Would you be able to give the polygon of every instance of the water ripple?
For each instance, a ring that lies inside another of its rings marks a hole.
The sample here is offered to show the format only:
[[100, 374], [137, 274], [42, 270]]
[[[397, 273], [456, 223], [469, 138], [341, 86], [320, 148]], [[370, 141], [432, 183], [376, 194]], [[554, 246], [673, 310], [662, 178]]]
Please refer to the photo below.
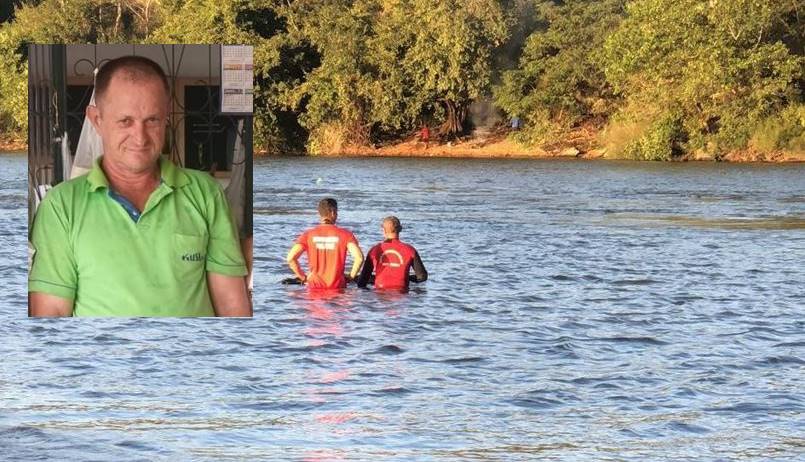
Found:
[[[800, 460], [803, 450], [805, 323], [802, 316], [804, 268], [805, 166], [411, 159], [257, 159], [255, 166], [255, 320], [25, 320], [25, 158], [20, 156], [0, 157], [0, 223], [4, 309], [2, 362], [0, 366], [0, 442], [4, 460], [286, 460], [301, 461]], [[303, 288], [279, 285], [289, 273], [283, 259], [294, 238], [315, 220], [315, 203], [327, 194], [340, 201], [339, 221], [354, 230], [364, 250], [380, 239], [380, 218], [396, 213], [404, 224], [403, 238], [418, 247], [430, 279], [407, 294], [383, 294], [351, 287], [335, 298], [312, 299]]]

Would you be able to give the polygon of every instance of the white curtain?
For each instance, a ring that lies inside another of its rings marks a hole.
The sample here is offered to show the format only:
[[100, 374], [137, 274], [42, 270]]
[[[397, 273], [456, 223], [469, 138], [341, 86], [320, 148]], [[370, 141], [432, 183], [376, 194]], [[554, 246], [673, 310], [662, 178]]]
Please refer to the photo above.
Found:
[[[100, 137], [93, 126], [85, 115], [83, 124], [77, 147], [75, 156], [69, 178], [71, 179], [86, 173], [90, 171], [95, 160], [102, 155], [102, 143]], [[95, 106], [95, 90], [93, 81], [93, 90], [89, 104]], [[97, 75], [98, 69], [95, 69], [94, 74]]]

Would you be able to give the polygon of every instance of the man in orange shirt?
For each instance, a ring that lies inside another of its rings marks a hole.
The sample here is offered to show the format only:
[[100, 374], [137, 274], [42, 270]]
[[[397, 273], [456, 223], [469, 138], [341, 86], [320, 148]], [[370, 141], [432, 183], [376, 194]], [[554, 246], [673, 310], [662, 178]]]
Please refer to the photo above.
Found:
[[[353, 262], [349, 277], [350, 281], [357, 276], [363, 262], [363, 254], [353, 233], [348, 230], [335, 225], [338, 216], [336, 199], [326, 198], [319, 201], [318, 210], [320, 218], [320, 224], [306, 231], [299, 236], [288, 253], [286, 260], [291, 270], [302, 283], [307, 285], [311, 289], [341, 289], [345, 287], [347, 282], [344, 273], [347, 251], [351, 255]], [[309, 271], [306, 275], [301, 269], [298, 259], [305, 252], [307, 253]]]

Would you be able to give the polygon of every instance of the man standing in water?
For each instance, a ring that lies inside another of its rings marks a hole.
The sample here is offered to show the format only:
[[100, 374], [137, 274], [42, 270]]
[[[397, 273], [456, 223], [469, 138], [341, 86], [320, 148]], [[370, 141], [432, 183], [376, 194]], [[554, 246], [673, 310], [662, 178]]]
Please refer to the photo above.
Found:
[[[393, 215], [384, 219], [381, 226], [384, 237], [384, 241], [376, 245], [368, 252], [366, 261], [356, 284], [360, 287], [365, 287], [369, 282], [373, 272], [375, 273], [374, 283], [375, 289], [387, 289], [407, 291], [409, 286], [409, 281], [420, 283], [427, 280], [428, 274], [415, 247], [400, 241], [399, 236], [402, 226], [399, 219]], [[408, 275], [412, 268], [415, 275]]]
[[109, 61], [98, 71], [95, 90], [96, 106], [87, 106], [87, 116], [101, 137], [104, 154], [94, 163], [89, 173], [58, 185], [45, 197], [37, 212], [31, 235], [34, 254], [29, 280], [29, 316], [252, 316], [245, 281], [246, 269], [228, 204], [220, 186], [206, 173], [177, 167], [167, 159], [161, 158], [170, 105], [169, 83], [160, 65], [143, 57], [127, 56]]
[[[338, 215], [337, 202], [334, 198], [326, 198], [319, 201], [318, 208], [320, 224], [306, 231], [298, 237], [288, 254], [286, 260], [290, 268], [299, 280], [312, 289], [343, 289], [347, 282], [344, 273], [347, 252], [351, 255], [353, 262], [349, 279], [354, 279], [357, 275], [363, 261], [363, 254], [353, 233], [335, 225]], [[298, 260], [304, 251], [308, 255], [309, 271], [307, 275], [301, 270]]]

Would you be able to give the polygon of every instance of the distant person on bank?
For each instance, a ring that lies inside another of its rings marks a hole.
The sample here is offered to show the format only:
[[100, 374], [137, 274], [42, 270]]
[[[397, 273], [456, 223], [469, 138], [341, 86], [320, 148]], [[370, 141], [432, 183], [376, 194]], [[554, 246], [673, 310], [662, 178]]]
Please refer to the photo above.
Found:
[[[351, 256], [353, 261], [351, 270], [348, 278], [352, 280], [357, 276], [364, 258], [358, 242], [353, 233], [346, 229], [336, 226], [338, 215], [337, 201], [332, 198], [326, 198], [319, 201], [318, 208], [320, 224], [306, 231], [299, 236], [287, 254], [286, 260], [291, 270], [300, 282], [307, 285], [311, 289], [342, 289], [346, 287], [347, 279], [344, 274], [347, 252]], [[298, 259], [303, 253], [307, 253], [308, 265], [309, 269], [307, 274], [302, 271]]]
[[[382, 222], [381, 227], [384, 237], [384, 241], [372, 247], [368, 254], [357, 283], [358, 287], [366, 287], [371, 281], [374, 272], [374, 288], [379, 289], [385, 289], [407, 291], [409, 287], [409, 282], [421, 283], [427, 280], [428, 274], [416, 249], [412, 246], [401, 241], [399, 237], [402, 227], [400, 220], [394, 216], [388, 216]], [[415, 274], [409, 274], [412, 269]]]
[[420, 131], [420, 139], [425, 145], [425, 149], [427, 150], [429, 145], [430, 135], [430, 131], [429, 127], [425, 124], [424, 123]]
[[252, 316], [244, 277], [247, 273], [233, 220], [222, 189], [207, 173], [178, 167], [161, 156], [168, 120], [170, 95], [167, 77], [159, 65], [143, 57], [128, 56], [108, 61], [97, 74], [95, 92], [96, 106], [87, 106], [87, 116], [102, 139], [103, 153], [89, 173], [58, 185], [49, 192], [39, 207], [32, 229], [33, 260], [29, 281], [29, 316]]

